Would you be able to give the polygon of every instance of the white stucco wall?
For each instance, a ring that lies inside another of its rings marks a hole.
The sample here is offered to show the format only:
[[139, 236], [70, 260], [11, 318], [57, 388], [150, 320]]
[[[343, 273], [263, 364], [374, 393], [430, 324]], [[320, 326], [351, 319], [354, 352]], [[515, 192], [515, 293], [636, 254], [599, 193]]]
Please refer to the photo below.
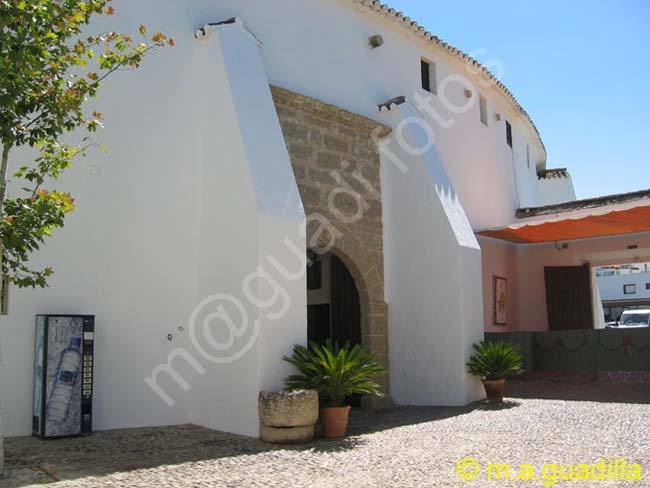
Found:
[[[484, 87], [464, 64], [378, 14], [356, 7], [351, 11], [349, 0], [322, 0], [306, 2], [299, 0], [275, 0], [271, 2], [256, 0], [221, 0], [214, 2], [191, 0], [184, 3], [184, 16], [190, 16], [198, 24], [239, 16], [264, 43], [262, 56], [270, 82], [382, 122], [377, 105], [401, 94], [414, 101], [414, 95], [431, 96], [421, 89], [420, 58], [424, 57], [436, 63], [439, 86], [448, 78], [447, 89], [438, 89], [438, 96], [432, 96], [432, 106], [444, 123], [435, 122], [432, 127], [435, 132], [436, 146], [473, 227], [480, 230], [512, 223], [516, 209], [523, 205], [534, 205], [537, 200], [536, 168], [544, 163], [543, 149], [533, 136], [532, 127], [511, 105], [496, 87]], [[483, 125], [479, 118], [478, 95], [469, 100], [465, 98], [462, 87], [456, 80], [459, 74], [470, 82], [473, 89], [486, 97], [488, 108], [488, 127]], [[445, 96], [456, 106], [471, 105], [466, 113], [453, 113], [440, 102]], [[384, 46], [374, 50], [369, 48], [367, 38], [380, 33], [384, 38]], [[509, 120], [513, 127], [513, 150], [506, 145], [505, 120]], [[526, 144], [530, 147], [531, 168], [526, 167]], [[132, 12], [141, 11], [139, 5], [128, 7]], [[515, 167], [519, 185], [515, 189]], [[495, 113], [500, 113], [501, 121], [495, 120]]]
[[[79, 163], [59, 184], [76, 197], [77, 207], [63, 230], [57, 232], [33, 264], [52, 265], [56, 271], [48, 290], [11, 290], [11, 315], [0, 318], [0, 382], [7, 393], [0, 397], [5, 435], [25, 435], [31, 432], [34, 320], [36, 313], [80, 313], [96, 315], [96, 371], [94, 381], [94, 429], [190, 423], [256, 436], [258, 428], [256, 401], [259, 390], [280, 388], [288, 369], [280, 359], [297, 343], [306, 342], [306, 296], [303, 261], [283, 241], [289, 237], [298, 249], [304, 251], [303, 211], [257, 44], [238, 26], [231, 26], [201, 42], [195, 39], [180, 4], [167, 3], [156, 10], [166, 32], [178, 40], [174, 51], [156, 52], [138, 73], [118, 73], [105, 88], [102, 107], [108, 126], [100, 138], [112, 149], [107, 156], [94, 155], [90, 165]], [[197, 311], [197, 343], [219, 357], [206, 340], [225, 344], [234, 330], [243, 333], [221, 356], [245, 352], [240, 358], [214, 363], [201, 354], [190, 337], [192, 313]], [[188, 388], [186, 392], [166, 371], [153, 378], [173, 405], [168, 405], [144, 380], [169, 359]], [[201, 328], [220, 303], [235, 323], [233, 330], [213, 318], [210, 337]], [[216, 293], [241, 302], [251, 321], [244, 328], [231, 301], [200, 303]], [[126, 8], [116, 22], [124, 28], [138, 29]], [[250, 299], [243, 290], [247, 275], [262, 270], [269, 273], [250, 281]], [[270, 262], [270, 256], [285, 269], [302, 275], [290, 278]], [[259, 336], [249, 349], [245, 348], [256, 329]]]
[[[93, 105], [104, 114], [107, 128], [97, 135], [111, 149], [107, 155], [95, 151], [88, 161], [78, 161], [56, 186], [75, 195], [76, 210], [67, 218], [65, 229], [56, 231], [42, 252], [31, 261], [34, 267], [50, 265], [56, 270], [46, 290], [10, 290], [11, 315], [0, 317], [0, 383], [5, 393], [0, 396], [4, 434], [25, 436], [31, 432], [34, 334], [34, 315], [47, 313], [94, 314], [96, 318], [96, 345], [94, 388], [94, 428], [99, 429], [148, 425], [162, 425], [191, 421], [187, 396], [175, 395], [176, 405], [169, 407], [144, 383], [144, 379], [172, 349], [186, 344], [186, 336], [177, 329], [185, 325], [197, 299], [197, 267], [199, 250], [201, 163], [200, 140], [193, 124], [177, 124], [178, 120], [196, 120], [199, 107], [196, 87], [201, 73], [193, 43], [184, 37], [179, 40], [174, 57], [160, 51], [149, 58], [138, 73], [117, 72], [106, 85], [101, 104]], [[121, 16], [125, 30], [136, 31], [138, 23]], [[184, 29], [168, 25], [168, 34], [178, 37]], [[189, 379], [194, 371], [181, 365], [178, 370]], [[167, 333], [173, 334], [173, 343], [166, 340]], [[162, 17], [171, 15], [162, 8]]]
[[[201, 107], [207, 117], [202, 125], [203, 149], [201, 244], [198, 267], [199, 298], [227, 291], [247, 309], [249, 321], [235, 324], [244, 334], [231, 348], [234, 353], [257, 337], [249, 351], [241, 357], [223, 362], [209, 360], [204, 366], [207, 370], [198, 380], [191, 393], [192, 421], [200, 425], [254, 436], [258, 434], [257, 396], [260, 391], [281, 389], [289, 368], [281, 359], [283, 354], [289, 354], [294, 344], [306, 344], [306, 325], [305, 236], [299, 232], [305, 221], [303, 208], [260, 54], [260, 44], [239, 20], [234, 24], [207, 29], [205, 38], [199, 41], [204, 71], [199, 93], [208, 94]], [[219, 358], [223, 357], [204, 332], [198, 341], [208, 354]], [[217, 339], [222, 344], [228, 339], [222, 336]]]
[[538, 206], [551, 205], [576, 200], [576, 197], [571, 177], [567, 176], [568, 177], [560, 177], [540, 178], [538, 181]]
[[[176, 403], [169, 408], [142, 380], [174, 350], [191, 348], [187, 321], [201, 300], [213, 293], [242, 294], [242, 277], [268, 261], [268, 255], [277, 253], [294, 263], [279, 239], [289, 236], [305, 249], [297, 228], [303, 216], [282, 210], [284, 183], [295, 188], [268, 93], [268, 83], [279, 85], [390, 125], [398, 122], [379, 113], [376, 105], [396, 96], [426, 96], [420, 87], [420, 57], [436, 62], [439, 82], [461, 73], [488, 101], [488, 127], [480, 123], [477, 93], [467, 113], [452, 113], [440, 103], [444, 93], [455, 106], [467, 103], [461, 84], [451, 83], [421, 109], [426, 120], [434, 109], [449, 127], [433, 125], [437, 155], [422, 156], [411, 187], [389, 177], [386, 222], [386, 288], [391, 307], [391, 334], [410, 317], [411, 340], [423, 339], [416, 363], [424, 373], [397, 392], [398, 400], [456, 404], [476, 397], [476, 383], [463, 372], [469, 344], [479, 337], [481, 317], [480, 262], [471, 231], [511, 224], [517, 207], [538, 201], [534, 167], [544, 165], [543, 151], [530, 125], [495, 87], [482, 87], [461, 62], [381, 17], [339, 0], [229, 0], [209, 1], [115, 0], [116, 16], [103, 19], [96, 29], [135, 33], [141, 23], [174, 37], [177, 47], [152, 53], [137, 73], [117, 72], [91, 107], [104, 113], [107, 127], [97, 136], [111, 149], [108, 155], [95, 154], [88, 162], [75, 165], [58, 187], [74, 194], [78, 208], [32, 263], [54, 266], [56, 273], [48, 290], [11, 290], [11, 316], [0, 318], [0, 382], [7, 393], [0, 397], [6, 435], [26, 434], [30, 432], [34, 314], [39, 313], [84, 313], [97, 315], [95, 425], [97, 429], [190, 422], [253, 435], [257, 432], [253, 400], [260, 388], [277, 388], [286, 369], [279, 358], [294, 342], [304, 341], [304, 278], [284, 283], [291, 305], [281, 326], [262, 317], [260, 335], [264, 348], [253, 348], [237, 362], [219, 366], [199, 359], [204, 375], [183, 358], [175, 358], [176, 370], [191, 384], [187, 394], [172, 379], [161, 378], [160, 385], [174, 397]], [[261, 48], [239, 30], [236, 38], [222, 40], [231, 47], [194, 40], [194, 31], [205, 24], [238, 16], [263, 44]], [[399, 291], [399, 284], [419, 283], [423, 286], [411, 298]], [[369, 50], [367, 37], [383, 34], [384, 47]], [[513, 125], [513, 150], [505, 143], [505, 119]], [[260, 307], [246, 305], [250, 316], [260, 318]], [[401, 194], [410, 205], [408, 213], [396, 203]], [[411, 261], [400, 269], [400, 252], [407, 252]], [[397, 370], [407, 374], [410, 365], [397, 361]], [[425, 274], [417, 255], [431, 262]], [[434, 193], [442, 173], [450, 179]], [[530, 148], [531, 167], [526, 166], [525, 146]], [[401, 349], [391, 343], [391, 362]], [[401, 244], [402, 235], [418, 237]]]
[[[519, 291], [517, 260], [517, 247], [509, 243], [487, 238], [480, 238], [480, 244], [482, 252], [482, 275], [483, 297], [483, 319], [486, 332], [502, 332], [515, 329], [518, 321], [518, 302], [517, 298]], [[507, 285], [506, 308], [506, 325], [494, 325], [494, 281], [495, 277], [505, 278]]]
[[[478, 381], [467, 373], [465, 363], [470, 356], [472, 343], [480, 341], [483, 335], [481, 308], [481, 256], [478, 244], [435, 147], [417, 156], [403, 147], [425, 147], [426, 140], [416, 124], [410, 123], [392, 135], [381, 152], [381, 175], [383, 216], [385, 237], [384, 242], [386, 300], [389, 308], [390, 376], [392, 399], [399, 404], [434, 405], [462, 405], [482, 397], [483, 392]], [[416, 120], [417, 112], [408, 104], [404, 104], [386, 116], [398, 121]]]

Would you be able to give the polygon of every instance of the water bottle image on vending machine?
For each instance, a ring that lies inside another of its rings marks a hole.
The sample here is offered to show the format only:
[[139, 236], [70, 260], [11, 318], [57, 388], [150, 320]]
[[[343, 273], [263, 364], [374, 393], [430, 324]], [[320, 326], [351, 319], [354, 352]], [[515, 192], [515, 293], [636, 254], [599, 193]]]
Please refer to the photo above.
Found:
[[73, 337], [70, 342], [70, 347], [63, 352], [59, 366], [55, 375], [54, 385], [46, 406], [46, 418], [51, 421], [60, 423], [64, 422], [69, 413], [74, 391], [74, 386], [76, 385], [80, 371], [81, 361], [81, 341], [78, 337]]
[[36, 320], [35, 369], [33, 423], [33, 435], [44, 438], [62, 437], [91, 434], [92, 429], [92, 390], [94, 338], [94, 316], [38, 315]]

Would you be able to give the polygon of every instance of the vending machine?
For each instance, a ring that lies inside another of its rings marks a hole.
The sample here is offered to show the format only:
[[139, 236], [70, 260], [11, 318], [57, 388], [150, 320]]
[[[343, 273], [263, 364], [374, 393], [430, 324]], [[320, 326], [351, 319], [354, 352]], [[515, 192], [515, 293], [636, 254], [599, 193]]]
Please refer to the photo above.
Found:
[[90, 434], [92, 430], [93, 365], [94, 333], [94, 316], [66, 315], [37, 315], [36, 320], [34, 401], [33, 408], [33, 435], [42, 438], [64, 437]]

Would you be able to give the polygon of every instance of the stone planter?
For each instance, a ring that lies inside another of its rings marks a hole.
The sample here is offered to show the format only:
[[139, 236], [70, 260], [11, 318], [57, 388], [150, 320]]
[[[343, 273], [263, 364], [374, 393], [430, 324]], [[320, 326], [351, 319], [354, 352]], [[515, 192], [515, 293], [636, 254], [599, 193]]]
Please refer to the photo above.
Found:
[[314, 433], [314, 426], [318, 419], [319, 410], [318, 394], [315, 390], [296, 390], [292, 391], [270, 392], [260, 392], [258, 400], [258, 405], [260, 424], [260, 437], [267, 442], [278, 443], [294, 443], [307, 442], [313, 439]]

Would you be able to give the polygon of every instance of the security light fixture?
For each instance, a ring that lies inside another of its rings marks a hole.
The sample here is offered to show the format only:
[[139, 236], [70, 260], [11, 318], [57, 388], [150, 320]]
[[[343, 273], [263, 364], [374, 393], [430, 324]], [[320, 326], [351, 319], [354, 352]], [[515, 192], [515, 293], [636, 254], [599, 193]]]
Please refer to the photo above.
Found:
[[382, 46], [384, 42], [383, 37], [380, 35], [374, 35], [369, 38], [369, 45], [374, 49]]
[[465, 88], [464, 90], [464, 94], [466, 98], [471, 98], [473, 94], [472, 90]]
[[210, 23], [206, 24], [201, 28], [195, 31], [195, 39], [202, 39], [206, 37], [209, 29], [219, 26], [233, 24], [237, 23], [237, 18], [233, 17], [223, 21]]
[[496, 121], [500, 121], [501, 120], [501, 116], [500, 113], [496, 113], [495, 112], [494, 117]]
[[399, 96], [391, 99], [384, 103], [378, 105], [378, 110], [381, 112], [387, 111], [391, 111], [395, 107], [406, 103], [406, 96]]

